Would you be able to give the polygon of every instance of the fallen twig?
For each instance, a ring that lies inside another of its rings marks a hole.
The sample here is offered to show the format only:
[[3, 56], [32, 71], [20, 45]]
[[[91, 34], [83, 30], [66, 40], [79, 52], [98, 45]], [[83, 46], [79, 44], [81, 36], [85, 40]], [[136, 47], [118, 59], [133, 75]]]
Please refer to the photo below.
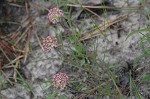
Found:
[[91, 6], [79, 5], [67, 4], [67, 6], [75, 7], [86, 8], [103, 8], [112, 9], [125, 8], [143, 8], [143, 6], [139, 6], [127, 7], [121, 7], [107, 6]]

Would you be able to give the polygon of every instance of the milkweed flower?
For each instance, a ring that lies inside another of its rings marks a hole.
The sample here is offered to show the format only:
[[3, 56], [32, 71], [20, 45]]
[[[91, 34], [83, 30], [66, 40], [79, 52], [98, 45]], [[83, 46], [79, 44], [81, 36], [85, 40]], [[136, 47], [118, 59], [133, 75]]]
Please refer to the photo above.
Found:
[[62, 72], [58, 73], [54, 75], [53, 74], [52, 81], [52, 85], [56, 88], [62, 90], [65, 88], [68, 82], [69, 78], [67, 74], [65, 73], [60, 73]]
[[61, 21], [60, 20], [60, 19], [64, 14], [62, 10], [58, 8], [53, 8], [49, 10], [48, 17], [49, 22], [55, 24]]
[[44, 37], [42, 45], [44, 51], [47, 52], [49, 52], [52, 48], [57, 47], [57, 38], [53, 36], [49, 36], [51, 35], [47, 36], [45, 39]]

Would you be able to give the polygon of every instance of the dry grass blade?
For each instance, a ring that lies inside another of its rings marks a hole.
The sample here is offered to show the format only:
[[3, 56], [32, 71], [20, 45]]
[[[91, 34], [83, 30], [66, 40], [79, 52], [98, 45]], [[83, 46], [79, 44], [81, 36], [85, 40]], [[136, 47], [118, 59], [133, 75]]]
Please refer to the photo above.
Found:
[[[20, 32], [18, 32], [22, 29], [21, 28], [20, 26], [17, 30], [17, 31], [14, 32], [10, 35], [10, 42], [12, 42], [16, 39]], [[5, 36], [8, 38], [9, 38], [9, 37]]]
[[86, 40], [97, 36], [101, 34], [101, 33], [98, 32], [105, 30], [112, 25], [121, 21], [127, 18], [129, 16], [127, 15], [122, 15], [124, 16], [120, 16], [113, 20], [107, 23], [107, 24], [97, 26], [99, 27], [99, 28], [93, 32], [83, 35], [80, 39], [80, 41]]
[[[3, 54], [5, 53], [5, 55], [8, 60], [11, 59], [15, 58], [14, 57], [14, 55], [12, 53], [14, 52], [13, 48], [12, 48], [10, 43], [6, 41], [2, 38], [0, 38], [0, 53], [4, 53]], [[8, 58], [9, 56], [9, 59]]]
[[22, 58], [23, 58], [23, 55], [21, 55], [17, 57], [9, 63], [3, 66], [2, 69], [7, 68], [14, 67], [12, 66], [8, 66], [15, 63]]
[[28, 35], [27, 40], [28, 38], [25, 48], [24, 59], [23, 63], [25, 63], [28, 55], [30, 52], [30, 32], [28, 32], [28, 33], [27, 37]]
[[88, 94], [90, 94], [94, 92], [96, 90], [102, 86], [106, 85], [106, 82], [103, 83], [97, 86], [90, 90], [88, 91], [90, 92], [86, 92], [88, 93], [83, 95], [78, 99], [82, 99], [86, 97], [84, 96], [88, 96]]
[[67, 4], [67, 6], [75, 7], [86, 8], [101, 8], [105, 9], [105, 8], [109, 9], [122, 8], [143, 8], [143, 6], [139, 6], [129, 7], [119, 7], [107, 6], [89, 6], [79, 5]]
[[[28, 32], [27, 33], [27, 41], [25, 46], [25, 50], [23, 63], [25, 64], [25, 63], [27, 59], [27, 57], [30, 52], [30, 38], [33, 27], [32, 27], [34, 22], [33, 21], [31, 17], [29, 17], [29, 20], [28, 25], [31, 24], [32, 24], [32, 25]], [[29, 9], [28, 8], [29, 4], [27, 3], [25, 3], [26, 12], [29, 16]]]
[[41, 43], [37, 33], [35, 31], [34, 33], [35, 35], [41, 48], [44, 52], [44, 50], [43, 47]]
[[37, 9], [43, 9], [47, 11], [48, 11], [50, 10], [42, 5], [40, 5], [36, 3], [30, 2], [30, 6]]
[[21, 7], [19, 8], [24, 7], [26, 6], [24, 6], [13, 3], [9, 3], [9, 5], [17, 7]]
[[96, 16], [100, 19], [104, 19], [101, 17], [97, 14], [91, 10], [87, 8], [85, 8], [86, 10], [90, 12]]
[[[13, 79], [14, 79], [16, 83], [17, 81], [17, 74], [15, 70], [13, 74]], [[19, 68], [19, 60], [17, 60], [15, 64], [15, 68]]]
[[6, 73], [1, 70], [1, 72], [10, 84], [12, 85], [14, 84], [10, 81], [8, 76], [6, 75], [8, 74], [4, 74]]

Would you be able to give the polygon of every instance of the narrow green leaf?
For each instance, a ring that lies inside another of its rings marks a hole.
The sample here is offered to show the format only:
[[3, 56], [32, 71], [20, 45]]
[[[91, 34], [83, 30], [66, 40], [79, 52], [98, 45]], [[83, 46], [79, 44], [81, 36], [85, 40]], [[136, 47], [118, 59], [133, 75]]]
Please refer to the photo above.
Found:
[[57, 94], [54, 90], [53, 93], [49, 95], [46, 99], [56, 99], [54, 98], [58, 95]]
[[126, 40], [131, 36], [140, 32], [150, 32], [150, 28], [146, 28], [144, 29], [136, 30], [132, 32], [129, 33], [126, 39]]

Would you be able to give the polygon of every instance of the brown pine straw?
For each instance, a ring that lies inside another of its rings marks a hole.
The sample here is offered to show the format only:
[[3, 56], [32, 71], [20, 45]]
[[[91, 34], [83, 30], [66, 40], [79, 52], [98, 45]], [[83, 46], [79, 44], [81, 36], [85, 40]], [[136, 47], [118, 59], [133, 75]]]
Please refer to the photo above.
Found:
[[99, 27], [99, 28], [93, 32], [86, 34], [81, 36], [80, 41], [82, 41], [95, 37], [100, 35], [101, 34], [100, 31], [104, 31], [105, 30], [112, 25], [121, 21], [122, 21], [128, 17], [128, 15], [124, 15], [120, 16], [113, 20], [107, 23], [107, 24], [97, 26]]
[[[112, 25], [121, 21], [122, 21], [128, 17], [128, 15], [123, 15], [121, 16], [120, 16], [113, 20], [108, 22], [107, 24], [97, 26], [99, 27], [99, 28], [93, 32], [86, 34], [81, 36], [80, 41], [83, 41], [97, 36], [101, 34], [98, 32], [105, 30]], [[139, 6], [129, 7], [120, 7], [106, 6], [91, 6], [77, 5], [79, 4], [75, 5], [71, 4], [67, 4], [67, 6], [76, 7], [82, 8], [85, 9], [93, 14], [99, 18], [101, 18], [101, 17], [91, 10], [88, 8], [101, 8], [102, 9], [103, 8], [112, 9], [127, 8], [140, 8], [138, 9], [143, 8], [143, 6]]]
[[[3, 54], [3, 56], [1, 59], [0, 64], [0, 71], [4, 76], [10, 83], [11, 84], [13, 83], [8, 79], [11, 78], [7, 76], [3, 70], [3, 69], [12, 68], [18, 68], [20, 67], [20, 63], [21, 59], [25, 59], [23, 61], [23, 63], [25, 63], [28, 55], [30, 51], [30, 36], [32, 32], [33, 24], [35, 24], [29, 12], [28, 7], [29, 6], [27, 2], [25, 5], [26, 6], [23, 6], [16, 4], [9, 3], [9, 5], [17, 7], [21, 7], [26, 8], [26, 12], [28, 17], [23, 20], [22, 19], [21, 25], [22, 23], [23, 27], [19, 26], [17, 30], [16, 28], [16, 31], [10, 34], [4, 36], [0, 36], [0, 50]], [[17, 81], [17, 74], [15, 70], [13, 74], [13, 79], [14, 79], [16, 83]], [[13, 54], [15, 54], [15, 57], [13, 57], [13, 60], [10, 56]], [[3, 65], [3, 61], [6, 61], [7, 58], [8, 62], [9, 63], [4, 63]], [[27, 40], [25, 43], [24, 39], [26, 40], [27, 38]], [[5, 55], [5, 58], [2, 58], [4, 57]], [[19, 45], [22, 44], [21, 46]], [[25, 47], [23, 48], [20, 47]], [[26, 30], [23, 30], [24, 29]]]

